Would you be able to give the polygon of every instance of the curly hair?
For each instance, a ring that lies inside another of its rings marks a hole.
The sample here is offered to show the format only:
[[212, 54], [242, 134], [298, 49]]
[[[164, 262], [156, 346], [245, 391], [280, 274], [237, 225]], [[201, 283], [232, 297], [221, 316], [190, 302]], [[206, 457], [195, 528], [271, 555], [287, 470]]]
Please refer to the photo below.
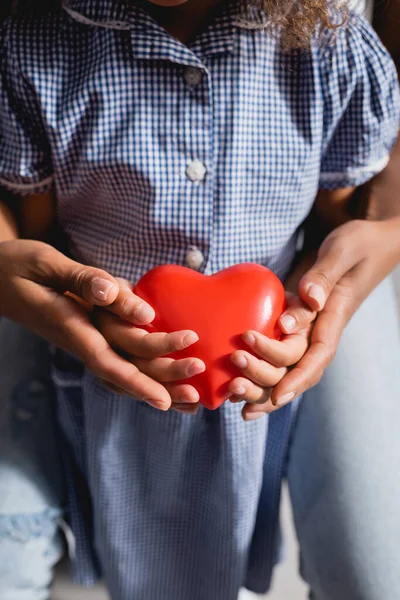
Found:
[[242, 2], [241, 21], [242, 25], [250, 29], [268, 29], [275, 35], [279, 36], [286, 48], [303, 48], [308, 46], [312, 38], [316, 36], [322, 37], [329, 33], [334, 34], [337, 28], [345, 24], [347, 18], [348, 0], [247, 0]]
[[[346, 21], [346, 14], [347, 0], [237, 0], [240, 7], [240, 23], [249, 29], [264, 28], [279, 36], [285, 46], [289, 48], [299, 48], [306, 47], [314, 36], [328, 31], [333, 32]], [[60, 0], [0, 0], [4, 4], [8, 4], [23, 10], [27, 7], [48, 10], [60, 4]]]

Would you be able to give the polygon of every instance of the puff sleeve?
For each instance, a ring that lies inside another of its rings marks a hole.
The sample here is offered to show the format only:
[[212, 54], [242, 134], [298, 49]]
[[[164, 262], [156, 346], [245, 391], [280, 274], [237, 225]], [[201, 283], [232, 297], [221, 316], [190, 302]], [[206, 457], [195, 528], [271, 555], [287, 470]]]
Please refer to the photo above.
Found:
[[365, 20], [352, 14], [347, 24], [338, 30], [336, 42], [328, 47], [318, 49], [320, 56], [320, 82], [324, 109], [322, 155], [319, 188], [330, 190], [361, 185], [385, 168], [392, 148], [399, 131], [400, 104], [398, 79], [394, 64], [375, 33]]
[[0, 29], [0, 184], [17, 194], [29, 194], [43, 192], [52, 185], [52, 175], [51, 154], [40, 110], [40, 105], [33, 85], [24, 74], [20, 64], [18, 49], [18, 32], [12, 20], [8, 19], [2, 25]]

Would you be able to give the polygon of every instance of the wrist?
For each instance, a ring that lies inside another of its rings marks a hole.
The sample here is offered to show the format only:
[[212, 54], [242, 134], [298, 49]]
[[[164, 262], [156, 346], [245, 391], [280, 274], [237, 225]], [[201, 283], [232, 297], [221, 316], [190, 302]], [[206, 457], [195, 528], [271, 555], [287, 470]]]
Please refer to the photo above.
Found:
[[400, 216], [392, 217], [379, 224], [384, 228], [384, 232], [382, 236], [383, 243], [384, 243], [396, 264], [400, 261]]

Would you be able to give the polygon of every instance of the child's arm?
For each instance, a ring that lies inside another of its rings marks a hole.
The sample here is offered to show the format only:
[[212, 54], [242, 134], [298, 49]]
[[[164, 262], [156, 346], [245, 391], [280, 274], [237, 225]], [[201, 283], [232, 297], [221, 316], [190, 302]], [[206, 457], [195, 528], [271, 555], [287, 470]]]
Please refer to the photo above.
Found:
[[180, 361], [165, 360], [167, 365], [159, 358], [140, 361], [140, 369], [118, 355], [92, 323], [91, 316], [77, 302], [65, 296], [66, 291], [83, 298], [90, 304], [107, 308], [119, 317], [131, 322], [130, 330], [137, 330], [136, 342], [132, 344], [132, 352], [136, 351], [140, 356], [151, 357], [188, 347], [198, 339], [195, 333], [188, 331], [165, 334], [143, 335], [144, 331], [133, 326], [148, 324], [154, 317], [153, 309], [104, 271], [83, 265], [71, 260], [46, 243], [30, 239], [19, 239], [19, 222], [23, 235], [45, 235], [54, 217], [54, 204], [51, 192], [39, 195], [20, 198], [20, 209], [15, 216], [5, 203], [0, 201], [0, 315], [16, 321], [37, 333], [49, 341], [80, 358], [95, 375], [126, 394], [143, 399], [156, 408], [167, 410], [173, 402], [198, 402], [198, 394], [191, 385], [179, 386], [171, 393], [159, 381], [167, 382], [177, 379], [183, 379], [195, 374], [191, 369], [204, 370], [204, 364], [197, 359], [187, 359]]

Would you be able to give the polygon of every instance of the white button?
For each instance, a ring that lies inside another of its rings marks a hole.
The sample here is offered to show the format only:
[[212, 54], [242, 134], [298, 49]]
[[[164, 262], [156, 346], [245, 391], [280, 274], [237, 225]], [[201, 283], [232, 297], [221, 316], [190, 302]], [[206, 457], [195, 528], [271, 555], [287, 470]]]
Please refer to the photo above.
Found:
[[190, 268], [196, 270], [200, 269], [204, 262], [204, 255], [197, 247], [193, 246], [189, 248], [189, 249], [186, 255], [186, 265]]
[[186, 170], [186, 174], [190, 181], [195, 182], [199, 182], [204, 180], [207, 172], [206, 166], [199, 160], [196, 160], [189, 164]]
[[194, 67], [187, 67], [185, 70], [184, 77], [187, 84], [192, 86], [196, 86], [202, 81], [203, 75], [202, 71], [198, 68]]

